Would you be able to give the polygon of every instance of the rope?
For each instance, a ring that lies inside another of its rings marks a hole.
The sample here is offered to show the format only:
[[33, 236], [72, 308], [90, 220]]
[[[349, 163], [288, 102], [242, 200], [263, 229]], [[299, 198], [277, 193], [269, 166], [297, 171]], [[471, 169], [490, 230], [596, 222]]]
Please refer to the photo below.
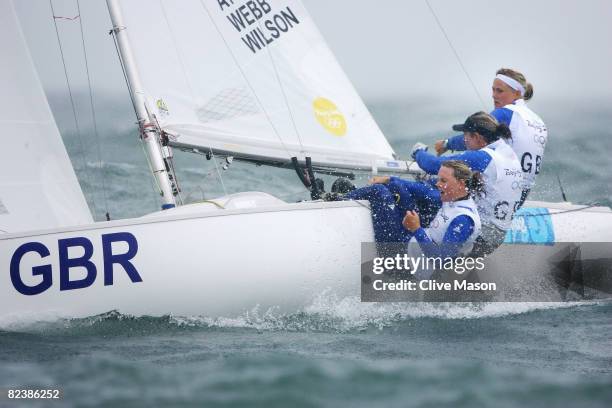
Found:
[[[61, 41], [57, 24], [57, 19], [65, 19], [61, 17], [56, 17], [52, 0], [49, 0], [49, 2], [53, 19], [56, 36], [61, 57], [67, 86], [76, 130], [81, 152], [83, 169], [85, 177], [91, 189], [93, 185], [87, 171], [87, 164], [84, 145], [76, 112], [76, 108], [71, 88]], [[89, 194], [94, 208], [94, 213], [98, 213], [94, 194], [90, 190]]]
[[215, 206], [220, 209], [224, 209], [226, 208], [222, 205], [214, 201], [210, 200], [199, 200], [201, 201], [194, 202], [194, 204], [199, 203], [207, 203], [215, 205]]
[[[223, 180], [219, 170], [217, 163], [215, 159], [215, 169], [209, 171], [202, 176], [201, 181], [205, 181], [214, 174], [216, 173], [223, 185]], [[195, 202], [207, 202], [204, 198], [205, 192], [202, 186], [202, 184], [198, 184], [198, 188], [202, 194], [202, 200]], [[200, 151], [189, 150], [189, 152], [202, 155], [202, 156], [207, 157], [208, 154]], [[212, 150], [209, 150], [212, 159], [214, 156]], [[186, 199], [190, 199], [189, 198], [192, 194], [188, 194]], [[227, 192], [223, 193], [227, 195]]]
[[[570, 209], [557, 212], [549, 213], [550, 216], [563, 214], [567, 213], [576, 212], [582, 211], [587, 209], [599, 206], [599, 204], [592, 204], [576, 209]], [[521, 215], [523, 214], [519, 214], [516, 216], [527, 217], [535, 217], [540, 216], [545, 214], [529, 214]], [[529, 207], [524, 207], [527, 208]]]
[[568, 201], [566, 196], [560, 177], [558, 172], [557, 175], [556, 173], [558, 183], [562, 196], [563, 200], [567, 202]]
[[[184, 201], [182, 196], [181, 189], [179, 185], [175, 167], [173, 157], [169, 157], [163, 160], [169, 165], [171, 174], [173, 178], [172, 182], [173, 182], [176, 189], [177, 196], [179, 200], [180, 205], [184, 205]], [[172, 147], [168, 146], [168, 150]]]
[[132, 88], [129, 82], [123, 59], [119, 50], [118, 44], [116, 36], [115, 29], [114, 28], [109, 31], [109, 35], [112, 35], [115, 48], [117, 55], [128, 91], [129, 96], [133, 106], [134, 111], [137, 112], [136, 103], [133, 96]]
[[143, 154], [146, 159], [150, 174], [154, 177], [147, 177], [150, 179], [153, 195], [154, 206], [157, 207], [158, 205], [158, 200], [157, 195], [161, 192], [161, 188], [158, 182], [149, 159], [148, 153], [146, 151], [142, 138], [139, 138], [141, 147], [143, 151]]
[[[102, 163], [98, 129], [97, 124], [97, 118], [94, 106], [92, 89], [86, 49], [84, 38], [84, 33], [83, 29], [82, 18], [79, 18], [79, 22], [85, 65], [88, 84], [89, 98], [94, 130], [94, 134], [96, 143], [96, 149], [98, 158], [100, 173], [102, 176], [102, 185], [104, 204], [106, 212], [107, 221], [110, 217], [108, 206], [108, 202], [106, 182], [106, 173]], [[79, 0], [77, 0], [77, 7], [80, 17], [81, 13]]]
[[460, 66], [470, 83], [474, 92], [480, 101], [485, 110], [487, 106], [484, 102], [473, 81], [463, 63], [458, 53], [450, 40], [450, 39], [443, 27], [438, 17], [430, 4], [429, 0], [425, 0], [425, 1], [437, 24], [441, 31], [454, 54]]
[[216, 170], [223, 189], [224, 193], [227, 197], [228, 194], [225, 185], [223, 181], [223, 178], [219, 170], [218, 164], [214, 155], [213, 149], [209, 148], [211, 155], [212, 158], [215, 165]]
[[[593, 204], [577, 209], [572, 209], [551, 213], [550, 211], [548, 215], [551, 216], [563, 214], [567, 213], [576, 212], [582, 211], [587, 209], [599, 206], [599, 204]], [[546, 214], [519, 214], [516, 216], [525, 217], [538, 217]], [[359, 202], [358, 200], [350, 200], [364, 207], [369, 209], [371, 207], [369, 206]]]

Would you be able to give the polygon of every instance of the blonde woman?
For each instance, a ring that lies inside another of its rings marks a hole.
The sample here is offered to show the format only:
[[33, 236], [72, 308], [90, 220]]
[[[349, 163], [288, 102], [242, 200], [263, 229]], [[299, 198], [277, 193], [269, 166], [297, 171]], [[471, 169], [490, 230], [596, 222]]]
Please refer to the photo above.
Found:
[[[500, 122], [507, 125], [512, 133], [512, 139], [508, 141], [518, 157], [523, 172], [522, 193], [520, 207], [535, 184], [536, 178], [540, 171], [548, 135], [546, 126], [540, 117], [529, 108], [526, 103], [533, 97], [533, 87], [521, 72], [506, 68], [501, 68], [496, 73], [492, 86], [492, 97], [495, 109], [490, 114]], [[449, 139], [436, 141], [435, 150], [439, 155], [448, 150], [461, 151], [466, 149], [463, 135], [458, 135]]]
[[371, 181], [372, 185], [354, 190], [345, 195], [344, 199], [370, 200], [376, 242], [398, 242], [419, 243], [423, 253], [428, 256], [451, 257], [468, 254], [480, 232], [481, 224], [474, 198], [483, 191], [483, 184], [479, 173], [473, 172], [466, 163], [459, 161], [446, 161], [439, 169], [435, 187], [429, 184], [403, 180], [396, 177], [374, 177]]

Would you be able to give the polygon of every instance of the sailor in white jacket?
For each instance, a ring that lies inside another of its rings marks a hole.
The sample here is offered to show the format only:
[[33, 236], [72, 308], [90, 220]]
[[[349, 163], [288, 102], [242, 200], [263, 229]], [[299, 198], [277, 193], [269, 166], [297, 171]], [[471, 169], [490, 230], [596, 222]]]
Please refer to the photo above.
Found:
[[[547, 128], [542, 119], [527, 106], [526, 102], [533, 97], [533, 87], [531, 83], [527, 82], [523, 74], [512, 69], [502, 68], [497, 71], [492, 86], [492, 95], [495, 109], [490, 114], [500, 122], [508, 125], [512, 134], [512, 139], [508, 141], [519, 159], [523, 173], [521, 202], [520, 207], [535, 184], [536, 177], [540, 172], [548, 135]], [[437, 153], [441, 154], [447, 150], [461, 151], [466, 149], [463, 135], [458, 135], [446, 140], [437, 141], [435, 147]]]
[[476, 204], [473, 198], [482, 193], [484, 185], [480, 174], [472, 171], [466, 163], [461, 161], [447, 161], [441, 164], [436, 183], [442, 204], [436, 215], [426, 228], [421, 227], [420, 215], [415, 211], [408, 211], [405, 215], [402, 222], [404, 228], [411, 232], [412, 236], [408, 242], [409, 246], [416, 247], [417, 242], [420, 248], [420, 252], [429, 257], [452, 258], [462, 255], [467, 255], [472, 251], [475, 240], [480, 235], [481, 227], [481, 221]]
[[512, 136], [507, 125], [498, 123], [496, 119], [484, 112], [477, 112], [466, 119], [465, 123], [453, 126], [454, 130], [464, 132], [464, 143], [469, 150], [460, 154], [440, 157], [427, 153], [426, 149], [415, 150], [413, 156], [422, 170], [430, 174], [437, 174], [442, 163], [449, 160], [461, 160], [466, 162], [472, 170], [482, 173], [484, 181], [484, 194], [475, 200], [482, 222], [482, 233], [475, 245], [474, 252], [477, 256], [490, 253], [494, 250], [503, 242], [507, 230], [511, 227], [512, 217], [521, 204], [523, 172], [514, 150], [504, 141]]

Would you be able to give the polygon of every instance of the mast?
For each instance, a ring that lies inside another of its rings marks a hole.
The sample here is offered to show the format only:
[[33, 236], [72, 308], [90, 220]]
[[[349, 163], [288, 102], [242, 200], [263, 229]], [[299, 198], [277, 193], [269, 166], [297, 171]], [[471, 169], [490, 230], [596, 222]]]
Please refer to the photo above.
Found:
[[149, 159], [151, 169], [159, 187], [162, 198], [162, 209], [168, 209], [176, 206], [171, 178], [160, 145], [160, 131], [154, 119], [150, 117], [144, 92], [126, 31], [118, 0], [106, 0], [113, 26], [113, 31], [115, 35], [129, 86], [142, 138], [146, 147], [146, 153]]

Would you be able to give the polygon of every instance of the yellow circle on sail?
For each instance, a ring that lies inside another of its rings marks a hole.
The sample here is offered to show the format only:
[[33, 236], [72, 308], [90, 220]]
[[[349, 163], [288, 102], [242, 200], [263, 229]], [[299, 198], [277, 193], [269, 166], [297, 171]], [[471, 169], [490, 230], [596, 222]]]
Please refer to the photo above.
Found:
[[323, 97], [319, 97], [313, 101], [313, 107], [315, 116], [317, 120], [327, 131], [336, 136], [343, 136], [346, 134], [347, 128], [346, 120], [335, 104], [331, 101]]

